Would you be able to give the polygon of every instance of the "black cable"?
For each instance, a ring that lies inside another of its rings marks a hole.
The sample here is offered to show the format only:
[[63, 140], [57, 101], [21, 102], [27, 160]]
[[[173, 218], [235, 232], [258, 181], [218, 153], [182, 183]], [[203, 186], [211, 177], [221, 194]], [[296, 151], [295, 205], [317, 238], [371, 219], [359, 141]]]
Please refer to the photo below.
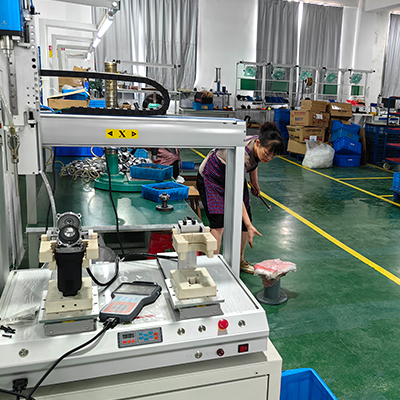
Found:
[[10, 391], [5, 389], [1, 389], [0, 387], [0, 393], [2, 393], [7, 394], [11, 396], [15, 396], [17, 400], [20, 398], [28, 399], [32, 400], [36, 400], [32, 397], [29, 397], [20, 393], [14, 392], [15, 391]]
[[145, 253], [129, 253], [131, 254], [127, 254], [121, 261], [131, 261], [136, 260], [138, 259], [134, 257], [137, 256], [142, 256], [158, 258], [163, 259], [167, 259], [172, 261], [176, 261], [178, 260], [178, 256], [171, 256], [155, 254]]
[[[52, 191], [53, 197], [54, 197], [56, 189], [56, 180], [55, 167], [55, 163], [56, 153], [57, 147], [54, 147], [53, 154], [52, 166], [53, 176], [53, 186]], [[47, 213], [46, 222], [46, 227], [45, 232], [47, 232], [49, 224], [49, 219], [51, 208], [51, 201], [50, 201]]]
[[87, 271], [93, 282], [99, 286], [104, 286], [105, 288], [109, 287], [112, 283], [114, 283], [117, 278], [118, 278], [119, 272], [119, 257], [117, 256], [115, 260], [115, 270], [114, 275], [108, 282], [104, 283], [98, 281], [91, 271], [90, 268], [87, 268]]
[[109, 187], [109, 193], [112, 204], [116, 219], [116, 223], [117, 237], [121, 250], [122, 256], [126, 255], [125, 254], [122, 243], [120, 237], [119, 226], [118, 215], [116, 207], [113, 199], [112, 194], [111, 176], [109, 166], [107, 155], [107, 148], [104, 148], [104, 152], [105, 156], [107, 171], [108, 175]]
[[40, 379], [32, 389], [29, 394], [25, 398], [29, 400], [35, 400], [32, 396], [33, 394], [47, 377], [63, 359], [78, 351], [92, 343], [102, 336], [106, 331], [115, 327], [119, 322], [119, 318], [109, 318], [104, 322], [104, 326], [102, 330], [96, 335], [92, 338], [86, 342], [80, 345], [69, 351], [56, 360]]

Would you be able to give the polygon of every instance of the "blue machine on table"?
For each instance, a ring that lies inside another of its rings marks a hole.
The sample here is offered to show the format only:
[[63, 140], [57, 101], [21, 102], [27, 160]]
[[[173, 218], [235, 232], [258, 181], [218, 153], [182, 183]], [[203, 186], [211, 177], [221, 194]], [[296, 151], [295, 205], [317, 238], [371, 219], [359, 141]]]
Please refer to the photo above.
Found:
[[1, 12], [0, 25], [0, 35], [22, 35], [23, 30], [22, 17], [22, 2], [19, 0], [0, 0], [0, 8]]

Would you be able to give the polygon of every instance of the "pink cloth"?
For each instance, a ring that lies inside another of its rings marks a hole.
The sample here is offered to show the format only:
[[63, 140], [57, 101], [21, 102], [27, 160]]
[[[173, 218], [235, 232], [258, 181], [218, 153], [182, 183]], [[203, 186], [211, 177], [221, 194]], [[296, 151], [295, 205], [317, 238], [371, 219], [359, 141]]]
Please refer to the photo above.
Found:
[[273, 259], [271, 260], [265, 260], [259, 263], [254, 266], [255, 271], [254, 274], [257, 275], [262, 275], [270, 279], [276, 279], [286, 274], [291, 271], [296, 271], [296, 267], [295, 263], [283, 261], [279, 259]]
[[179, 151], [180, 150], [176, 149], [176, 154], [174, 154], [169, 151], [165, 148], [159, 148], [158, 150], [156, 163], [164, 165], [170, 165], [174, 162], [179, 159]]

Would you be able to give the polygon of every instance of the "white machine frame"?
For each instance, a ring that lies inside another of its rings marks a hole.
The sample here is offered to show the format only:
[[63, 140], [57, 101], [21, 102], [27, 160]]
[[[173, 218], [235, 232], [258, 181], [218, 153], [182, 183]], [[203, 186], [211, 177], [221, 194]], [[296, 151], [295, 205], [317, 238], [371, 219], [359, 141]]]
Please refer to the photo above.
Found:
[[[223, 256], [238, 277], [240, 264], [241, 228], [243, 173], [246, 126], [244, 121], [234, 119], [212, 118], [188, 118], [176, 116], [144, 117], [135, 117], [62, 115], [46, 114], [41, 117], [42, 142], [44, 146], [92, 146], [115, 147], [140, 147], [221, 148], [227, 148], [227, 160], [225, 194], [225, 231]], [[112, 130], [126, 132], [135, 131], [134, 137], [128, 138], [122, 134], [110, 136], [107, 132]]]
[[[109, 331], [93, 346], [65, 359], [48, 377], [35, 395], [35, 399], [86, 399], [91, 395], [99, 399], [183, 400], [189, 397], [195, 400], [218, 397], [238, 400], [252, 392], [254, 400], [279, 400], [280, 389], [281, 358], [268, 340], [269, 330], [265, 312], [248, 289], [239, 279], [243, 175], [246, 128], [245, 121], [219, 118], [151, 117], [83, 116], [39, 113], [39, 72], [30, 62], [25, 65], [20, 60], [37, 59], [33, 22], [27, 25], [32, 37], [28, 45], [16, 47], [14, 54], [16, 59], [16, 74], [20, 80], [17, 90], [19, 111], [14, 112], [14, 123], [20, 125], [22, 162], [20, 172], [31, 177], [27, 179], [28, 223], [36, 222], [36, 188], [35, 175], [43, 169], [42, 146], [72, 146], [136, 147], [227, 148], [227, 158], [225, 200], [225, 230], [223, 254], [213, 258], [199, 257], [201, 266], [206, 268], [213, 277], [224, 300], [221, 306], [222, 315], [183, 319], [169, 306], [166, 298], [160, 298], [152, 305], [147, 307], [130, 326], [120, 325]], [[15, 335], [10, 338], [0, 337], [0, 352], [6, 362], [0, 368], [0, 387], [9, 389], [15, 378], [28, 378], [28, 387], [32, 387], [58, 357], [93, 337], [95, 332], [85, 332], [54, 335], [41, 324], [34, 322], [25, 327], [18, 327]], [[1, 317], [6, 318], [41, 302], [51, 271], [43, 269], [12, 271], [0, 302]], [[150, 260], [142, 263], [129, 264], [125, 272], [119, 275], [120, 281], [147, 278], [158, 283], [166, 271]], [[164, 340], [133, 347], [117, 346], [116, 335], [142, 330], [160, 329]], [[47, 47], [47, 29], [54, 22], [42, 19], [40, 27]], [[99, 303], [107, 303], [111, 294], [109, 290], [99, 295]], [[93, 31], [93, 26], [87, 24], [76, 24], [76, 30]], [[221, 317], [229, 321], [229, 328], [220, 328]], [[2, 273], [9, 267], [2, 256], [0, 268]], [[16, 88], [10, 83], [4, 95], [8, 96]], [[57, 21], [57, 27], [72, 29], [70, 25]], [[27, 111], [33, 111], [33, 118], [26, 118]], [[0, 52], [0, 68], [5, 63]], [[95, 322], [98, 331], [102, 324]], [[109, 270], [100, 266], [102, 271]], [[81, 379], [80, 383], [72, 382]]]

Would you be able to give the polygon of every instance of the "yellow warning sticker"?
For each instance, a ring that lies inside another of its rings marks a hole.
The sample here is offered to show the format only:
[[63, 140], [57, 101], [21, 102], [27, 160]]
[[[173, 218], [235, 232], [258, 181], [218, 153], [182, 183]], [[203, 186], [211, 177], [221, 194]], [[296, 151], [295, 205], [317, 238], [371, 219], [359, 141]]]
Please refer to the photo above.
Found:
[[139, 138], [139, 134], [138, 130], [120, 129], [106, 129], [106, 138], [113, 139], [137, 139]]

